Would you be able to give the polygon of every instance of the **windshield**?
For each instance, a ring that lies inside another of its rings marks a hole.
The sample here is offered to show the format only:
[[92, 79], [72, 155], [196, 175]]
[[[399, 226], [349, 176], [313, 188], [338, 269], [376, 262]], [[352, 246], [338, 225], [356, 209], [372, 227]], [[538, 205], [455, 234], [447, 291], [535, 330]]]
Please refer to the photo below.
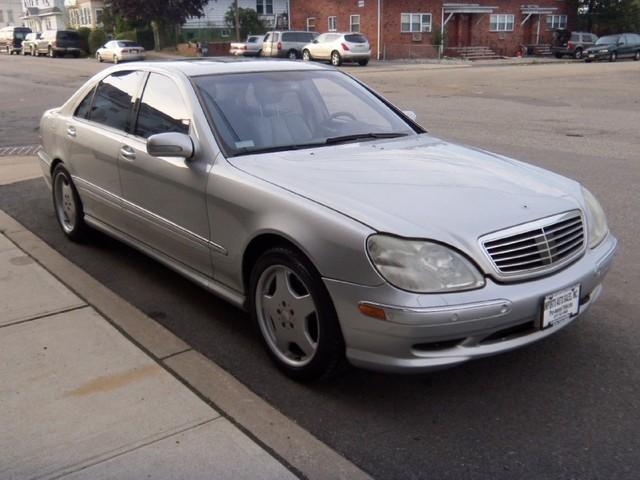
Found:
[[343, 142], [411, 135], [416, 133], [411, 126], [380, 100], [348, 76], [338, 71], [281, 71], [203, 76], [195, 77], [194, 81], [226, 152], [231, 156], [277, 150], [285, 150], [334, 144]]
[[605, 45], [616, 44], [617, 42], [619, 37], [616, 35], [613, 35], [609, 36], [605, 36], [600, 38], [596, 41], [596, 45]]

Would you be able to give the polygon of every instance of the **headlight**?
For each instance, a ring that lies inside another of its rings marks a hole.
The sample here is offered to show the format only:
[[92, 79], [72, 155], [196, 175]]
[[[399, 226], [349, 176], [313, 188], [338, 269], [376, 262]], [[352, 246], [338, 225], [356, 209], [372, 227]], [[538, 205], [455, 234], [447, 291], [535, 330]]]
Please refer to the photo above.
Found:
[[599, 51], [601, 52], [599, 53], [608, 53], [608, 49], [604, 49]]
[[380, 274], [391, 284], [401, 289], [419, 293], [430, 293], [467, 290], [482, 287], [484, 283], [484, 279], [473, 264], [463, 256], [451, 249], [439, 244], [427, 241], [417, 240], [410, 240], [384, 235], [372, 235], [367, 242], [368, 251], [373, 263]]
[[605, 214], [600, 204], [593, 194], [583, 187], [582, 190], [587, 210], [586, 212], [589, 238], [589, 247], [594, 248], [602, 242], [608, 233], [608, 227]]

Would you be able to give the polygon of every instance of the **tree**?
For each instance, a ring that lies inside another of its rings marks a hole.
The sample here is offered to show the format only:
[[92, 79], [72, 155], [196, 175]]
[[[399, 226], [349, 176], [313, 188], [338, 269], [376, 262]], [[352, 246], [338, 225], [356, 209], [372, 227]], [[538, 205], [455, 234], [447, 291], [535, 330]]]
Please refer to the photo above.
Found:
[[578, 12], [578, 29], [594, 32], [601, 36], [604, 35], [632, 31], [640, 31], [640, 0], [571, 0], [571, 4]]
[[[264, 24], [254, 9], [248, 8], [238, 8], [237, 10], [240, 34], [241, 38], [246, 38], [247, 35], [254, 34], [260, 34], [264, 33], [266, 29]], [[230, 27], [234, 28], [236, 23], [236, 10], [232, 4], [227, 11], [225, 15], [225, 23]]]
[[162, 43], [161, 32], [167, 29], [172, 31], [184, 23], [188, 17], [199, 17], [203, 16], [203, 9], [209, 0], [111, 0], [111, 7], [114, 14], [120, 16], [129, 21], [141, 21], [150, 24], [153, 31], [155, 48], [157, 50], [161, 49]]

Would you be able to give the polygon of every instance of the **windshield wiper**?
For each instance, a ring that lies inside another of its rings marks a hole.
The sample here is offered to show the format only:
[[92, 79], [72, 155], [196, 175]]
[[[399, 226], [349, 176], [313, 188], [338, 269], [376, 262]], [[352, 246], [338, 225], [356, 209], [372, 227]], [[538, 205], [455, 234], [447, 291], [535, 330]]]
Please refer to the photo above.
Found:
[[322, 146], [327, 144], [324, 142], [315, 142], [313, 143], [299, 144], [285, 145], [257, 148], [248, 147], [237, 153], [236, 152], [236, 156], [275, 152], [283, 151], [304, 149]]
[[333, 144], [352, 141], [356, 140], [367, 139], [381, 139], [403, 137], [408, 135], [407, 133], [393, 132], [382, 132], [378, 133], [372, 132], [367, 133], [363, 133], [347, 135], [332, 137], [326, 139], [325, 144]]

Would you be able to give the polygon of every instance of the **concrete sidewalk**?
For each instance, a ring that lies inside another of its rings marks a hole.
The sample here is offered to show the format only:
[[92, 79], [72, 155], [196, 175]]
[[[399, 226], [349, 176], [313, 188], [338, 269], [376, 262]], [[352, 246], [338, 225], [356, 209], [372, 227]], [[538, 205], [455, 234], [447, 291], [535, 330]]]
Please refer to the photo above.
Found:
[[[3, 480], [40, 478], [107, 479], [197, 479], [242, 478], [279, 479], [296, 478], [288, 469], [123, 335], [92, 307], [70, 290], [0, 231], [0, 476]], [[34, 159], [0, 158], [0, 184], [32, 177], [37, 174]]]

